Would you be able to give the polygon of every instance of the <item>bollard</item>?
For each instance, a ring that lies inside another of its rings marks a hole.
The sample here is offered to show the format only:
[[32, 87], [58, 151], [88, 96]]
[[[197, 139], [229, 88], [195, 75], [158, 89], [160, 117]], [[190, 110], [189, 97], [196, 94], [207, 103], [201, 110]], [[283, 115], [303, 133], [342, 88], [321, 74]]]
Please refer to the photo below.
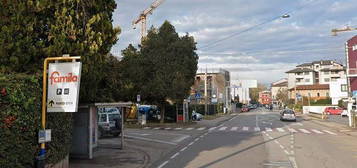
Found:
[[45, 155], [39, 155], [41, 156], [37, 156], [35, 160], [35, 168], [45, 168]]

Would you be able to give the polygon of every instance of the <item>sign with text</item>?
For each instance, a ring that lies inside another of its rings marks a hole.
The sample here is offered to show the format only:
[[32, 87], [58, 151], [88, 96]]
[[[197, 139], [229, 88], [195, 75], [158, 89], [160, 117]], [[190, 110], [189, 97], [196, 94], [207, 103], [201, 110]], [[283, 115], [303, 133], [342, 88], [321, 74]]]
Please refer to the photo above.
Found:
[[77, 112], [78, 106], [78, 100], [80, 83], [81, 69], [81, 62], [69, 62], [67, 63], [50, 63], [48, 71], [49, 75], [48, 80], [48, 84], [47, 107], [47, 112]]

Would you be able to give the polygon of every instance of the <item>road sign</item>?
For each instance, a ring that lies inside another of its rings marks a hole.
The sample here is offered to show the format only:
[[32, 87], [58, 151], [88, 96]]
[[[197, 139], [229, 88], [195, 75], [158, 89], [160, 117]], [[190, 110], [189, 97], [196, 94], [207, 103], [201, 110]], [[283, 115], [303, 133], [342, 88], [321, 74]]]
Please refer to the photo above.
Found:
[[48, 71], [49, 75], [48, 80], [48, 84], [47, 107], [47, 112], [77, 112], [78, 108], [78, 99], [80, 82], [81, 70], [81, 62], [69, 62], [67, 63], [50, 63]]
[[141, 96], [139, 95], [137, 95], [137, 102], [140, 102], [141, 100]]
[[200, 99], [201, 97], [202, 96], [198, 93], [196, 93], [195, 96], [196, 99]]
[[51, 129], [48, 129], [44, 130], [40, 130], [38, 134], [38, 142], [41, 143], [50, 142], [51, 140]]

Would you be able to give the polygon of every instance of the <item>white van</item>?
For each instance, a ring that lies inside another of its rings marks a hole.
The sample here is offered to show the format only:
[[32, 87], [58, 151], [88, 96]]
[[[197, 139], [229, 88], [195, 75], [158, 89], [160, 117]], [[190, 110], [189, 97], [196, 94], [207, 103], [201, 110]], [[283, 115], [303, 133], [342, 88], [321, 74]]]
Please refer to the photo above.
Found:
[[117, 108], [98, 108], [98, 129], [99, 137], [110, 134], [111, 135], [115, 136], [119, 136], [121, 133], [121, 117], [120, 110]]

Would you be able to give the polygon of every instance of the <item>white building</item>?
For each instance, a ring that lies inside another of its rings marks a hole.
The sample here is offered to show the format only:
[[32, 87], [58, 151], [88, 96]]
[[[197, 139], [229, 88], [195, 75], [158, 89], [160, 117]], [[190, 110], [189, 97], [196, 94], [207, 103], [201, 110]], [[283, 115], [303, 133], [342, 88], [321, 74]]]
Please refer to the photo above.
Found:
[[284, 78], [272, 83], [271, 86], [271, 96], [273, 104], [278, 104], [277, 95], [279, 92], [280, 91], [287, 91], [288, 89], [288, 79], [286, 78]]
[[231, 94], [233, 98], [235, 97], [239, 97], [239, 102], [244, 104], [248, 104], [250, 101], [251, 100], [249, 95], [251, 94], [249, 92], [250, 88], [257, 88], [257, 80], [231, 80]]
[[343, 98], [347, 98], [348, 96], [347, 83], [347, 79], [338, 79], [334, 81], [331, 81], [330, 84], [330, 96], [332, 100], [332, 104], [335, 105], [337, 105], [339, 100], [341, 100]]

